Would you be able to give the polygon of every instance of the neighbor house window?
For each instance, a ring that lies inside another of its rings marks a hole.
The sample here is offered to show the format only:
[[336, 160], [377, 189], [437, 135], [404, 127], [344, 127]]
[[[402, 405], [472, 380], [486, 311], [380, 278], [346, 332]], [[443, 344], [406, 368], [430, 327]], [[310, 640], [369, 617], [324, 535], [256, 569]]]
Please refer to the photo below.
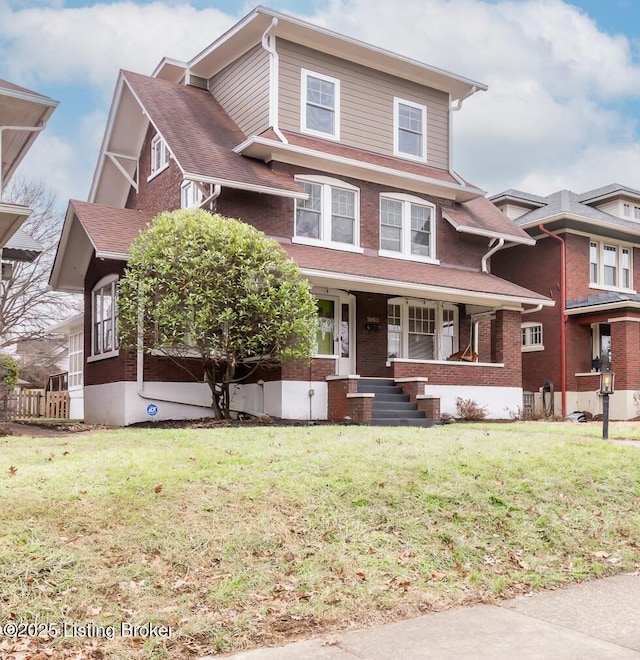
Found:
[[544, 350], [543, 339], [543, 326], [539, 323], [530, 322], [521, 324], [521, 344], [523, 352]]
[[340, 101], [340, 80], [303, 69], [301, 75], [302, 88], [301, 93], [301, 128], [303, 132], [325, 137], [339, 139]]
[[599, 287], [628, 289], [632, 289], [632, 258], [631, 247], [624, 246], [607, 242], [590, 241], [590, 283]]
[[400, 156], [426, 162], [426, 117], [427, 111], [426, 106], [397, 98], [394, 98], [394, 154]]
[[203, 191], [197, 183], [193, 181], [183, 181], [181, 188], [181, 208], [185, 209], [188, 208], [198, 208], [204, 199], [204, 195]]
[[624, 203], [623, 206], [623, 210], [624, 216], [629, 217], [631, 214], [631, 205], [627, 203]]
[[435, 206], [422, 199], [405, 194], [383, 193], [380, 198], [380, 253], [384, 256], [405, 257], [423, 261], [431, 261], [435, 259]]
[[69, 362], [68, 385], [70, 389], [82, 386], [83, 382], [83, 340], [84, 336], [82, 332], [69, 334]]
[[151, 175], [155, 175], [167, 167], [169, 163], [169, 151], [165, 141], [164, 141], [160, 135], [156, 135], [153, 139], [151, 145]]
[[640, 219], [640, 206], [634, 206], [634, 219]]
[[408, 299], [394, 299], [388, 302], [387, 323], [388, 358], [400, 358], [418, 360], [445, 360], [458, 350], [458, 310], [452, 305], [441, 303]]
[[92, 356], [109, 356], [117, 353], [117, 307], [116, 303], [118, 286], [118, 278], [114, 274], [101, 279], [92, 292]]
[[308, 200], [297, 200], [295, 211], [295, 238], [298, 242], [321, 243], [344, 249], [359, 249], [359, 189], [344, 182], [326, 177], [309, 177], [296, 178], [308, 196]]

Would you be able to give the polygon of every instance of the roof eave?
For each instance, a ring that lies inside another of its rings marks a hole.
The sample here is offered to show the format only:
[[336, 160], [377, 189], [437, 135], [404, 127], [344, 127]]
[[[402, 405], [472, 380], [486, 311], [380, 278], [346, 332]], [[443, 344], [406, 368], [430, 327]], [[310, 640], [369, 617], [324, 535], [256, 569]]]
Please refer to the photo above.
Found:
[[492, 239], [504, 239], [512, 243], [514, 243], [532, 246], [536, 244], [536, 240], [528, 236], [517, 236], [512, 234], [496, 232], [494, 231], [468, 226], [455, 222], [443, 209], [442, 216], [457, 232], [480, 236]]
[[421, 283], [385, 279], [300, 267], [300, 271], [309, 279], [363, 285], [363, 290], [372, 291], [378, 290], [399, 295], [406, 295], [410, 293], [424, 297], [426, 293], [437, 296], [443, 299], [465, 301], [490, 305], [541, 305], [550, 307], [555, 305], [555, 301], [544, 297], [536, 297], [517, 296], [495, 293], [473, 291]]
[[385, 185], [438, 195], [448, 199], [463, 202], [485, 195], [485, 191], [473, 187], [456, 184], [425, 176], [405, 172], [395, 169], [376, 165], [362, 161], [315, 150], [258, 136], [252, 136], [233, 149], [235, 153], [269, 162], [273, 160], [299, 165], [314, 165], [325, 171], [367, 180]]
[[216, 185], [228, 188], [288, 198], [305, 200], [309, 197], [302, 189], [296, 191], [253, 184], [245, 182], [220, 178], [201, 174], [184, 172], [183, 177], [184, 180]]
[[262, 6], [258, 6], [228, 31], [189, 62], [189, 68], [194, 74], [209, 78], [255, 44], [259, 43], [263, 33], [276, 18], [277, 24], [272, 31], [274, 35], [364, 66], [405, 78], [450, 94], [452, 102], [466, 98], [478, 91], [484, 91], [488, 88], [486, 84], [463, 77], [366, 43]]
[[569, 220], [607, 229], [611, 231], [629, 234], [636, 236], [640, 236], [640, 223], [637, 229], [611, 223], [610, 221], [604, 220], [599, 220], [572, 213], [561, 212], [543, 218], [526, 222], [517, 226], [525, 230], [536, 229], [541, 224], [543, 225], [562, 220]]

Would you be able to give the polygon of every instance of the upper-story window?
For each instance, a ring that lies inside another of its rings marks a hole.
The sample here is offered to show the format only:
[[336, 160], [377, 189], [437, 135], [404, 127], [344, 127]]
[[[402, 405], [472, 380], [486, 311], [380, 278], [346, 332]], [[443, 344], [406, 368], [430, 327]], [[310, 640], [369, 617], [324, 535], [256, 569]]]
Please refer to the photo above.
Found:
[[301, 86], [301, 131], [307, 133], [339, 140], [340, 104], [340, 81], [332, 77], [302, 69]]
[[117, 305], [118, 275], [110, 275], [101, 279], [96, 285], [92, 291], [92, 357], [110, 357], [117, 354], [118, 343], [117, 338]]
[[359, 247], [359, 189], [340, 180], [319, 176], [301, 176], [296, 178], [308, 195], [308, 200], [296, 200], [294, 242], [317, 244], [354, 251], [363, 251]]
[[159, 134], [156, 134], [152, 140], [151, 145], [151, 176], [155, 175], [167, 167], [169, 163], [169, 151], [166, 143]]
[[631, 205], [627, 203], [624, 203], [623, 206], [623, 210], [624, 216], [629, 217], [631, 214]]
[[640, 206], [634, 206], [634, 219], [640, 219]]
[[435, 206], [423, 199], [406, 194], [394, 193], [382, 193], [380, 197], [380, 255], [403, 258], [421, 261], [435, 262]]
[[198, 208], [204, 199], [204, 193], [201, 187], [197, 185], [197, 183], [193, 181], [183, 181], [181, 188], [181, 208], [185, 209], [188, 208]]
[[590, 241], [590, 285], [596, 287], [626, 289], [632, 289], [632, 269], [631, 248], [613, 243], [598, 241]]
[[426, 117], [427, 111], [426, 106], [394, 97], [394, 155], [421, 161], [426, 161]]
[[544, 350], [543, 339], [543, 327], [541, 323], [532, 322], [529, 322], [521, 324], [521, 344], [523, 352], [536, 351]]

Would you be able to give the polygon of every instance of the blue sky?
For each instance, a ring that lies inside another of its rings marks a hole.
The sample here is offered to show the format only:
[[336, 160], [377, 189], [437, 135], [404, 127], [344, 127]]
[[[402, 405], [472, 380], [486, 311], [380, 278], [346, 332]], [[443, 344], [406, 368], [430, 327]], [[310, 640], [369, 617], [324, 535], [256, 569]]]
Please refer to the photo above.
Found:
[[[401, 12], [392, 0], [273, 0], [265, 5], [487, 84], [490, 89], [467, 100], [454, 118], [454, 169], [490, 193], [516, 187], [537, 194], [548, 194], [562, 187], [580, 191], [616, 182], [640, 189], [640, 43], [636, 28], [640, 23], [639, 0], [509, 0], [404, 0]], [[61, 103], [19, 170], [26, 178], [45, 179], [64, 207], [70, 197], [86, 200], [119, 67], [149, 74], [162, 56], [188, 60], [249, 11], [255, 4], [221, 0], [182, 2], [90, 2], [55, 0], [0, 0], [0, 77], [56, 98]]]

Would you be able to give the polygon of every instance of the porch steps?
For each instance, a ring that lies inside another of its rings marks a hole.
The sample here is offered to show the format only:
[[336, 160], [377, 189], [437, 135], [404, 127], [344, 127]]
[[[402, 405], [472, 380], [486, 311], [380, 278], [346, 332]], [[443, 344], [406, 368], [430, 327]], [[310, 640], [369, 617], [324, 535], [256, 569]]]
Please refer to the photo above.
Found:
[[412, 426], [429, 427], [434, 425], [433, 420], [426, 419], [424, 411], [419, 411], [416, 404], [410, 402], [410, 397], [402, 393], [402, 388], [396, 385], [392, 379], [359, 379], [358, 384], [358, 393], [373, 393], [375, 396], [372, 403], [372, 416], [371, 425], [384, 426]]

